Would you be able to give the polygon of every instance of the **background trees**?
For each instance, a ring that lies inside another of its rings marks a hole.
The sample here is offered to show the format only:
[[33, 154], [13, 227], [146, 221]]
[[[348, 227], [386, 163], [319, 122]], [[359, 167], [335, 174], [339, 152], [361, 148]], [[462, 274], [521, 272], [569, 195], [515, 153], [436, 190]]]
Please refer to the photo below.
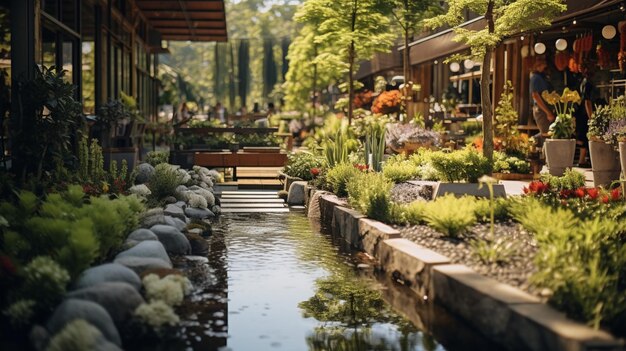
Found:
[[459, 26], [465, 21], [465, 12], [469, 11], [484, 15], [486, 26], [479, 30], [470, 30], [460, 27], [453, 28], [456, 34], [455, 40], [466, 44], [470, 47], [472, 56], [477, 60], [482, 60], [481, 92], [481, 98], [483, 118], [484, 154], [489, 160], [493, 160], [493, 116], [492, 105], [489, 91], [490, 69], [492, 52], [502, 41], [505, 37], [534, 29], [549, 26], [552, 20], [561, 12], [566, 10], [566, 6], [562, 0], [516, 0], [508, 1], [486, 0], [447, 0], [447, 12], [424, 21], [428, 27], [435, 28], [446, 25]]

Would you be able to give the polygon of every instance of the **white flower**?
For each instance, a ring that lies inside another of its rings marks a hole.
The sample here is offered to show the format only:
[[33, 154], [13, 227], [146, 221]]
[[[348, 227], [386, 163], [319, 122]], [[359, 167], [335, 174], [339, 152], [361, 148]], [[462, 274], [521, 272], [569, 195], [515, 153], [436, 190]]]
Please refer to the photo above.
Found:
[[182, 185], [183, 184], [186, 184], [191, 181], [191, 177], [186, 170], [180, 168], [177, 170], [180, 176]]
[[138, 184], [140, 185], [135, 185], [130, 188], [129, 187], [129, 192], [136, 195], [140, 196], [145, 197], [149, 196], [151, 194], [151, 190], [144, 184]]
[[200, 195], [190, 191], [186, 193], [188, 201], [189, 206], [196, 208], [207, 208], [208, 206], [206, 198]]
[[143, 283], [146, 293], [147, 298], [151, 301], [160, 300], [171, 306], [179, 305], [183, 301], [184, 295], [191, 290], [191, 284], [187, 278], [179, 275], [169, 275], [161, 279], [156, 274], [150, 274], [143, 278]]
[[201, 196], [206, 200], [207, 206], [213, 206], [215, 203], [215, 198], [213, 194], [208, 190], [202, 188], [198, 188], [194, 190], [194, 193]]
[[58, 333], [51, 339], [46, 350], [49, 351], [85, 350], [93, 350], [97, 346], [98, 340], [102, 340], [103, 337], [101, 331], [83, 319], [75, 319], [69, 323]]
[[159, 331], [164, 326], [168, 325], [173, 326], [181, 322], [178, 316], [171, 307], [162, 301], [154, 301], [149, 303], [144, 303], [138, 306], [134, 313], [134, 314], [139, 320], [155, 329], [155, 331]]

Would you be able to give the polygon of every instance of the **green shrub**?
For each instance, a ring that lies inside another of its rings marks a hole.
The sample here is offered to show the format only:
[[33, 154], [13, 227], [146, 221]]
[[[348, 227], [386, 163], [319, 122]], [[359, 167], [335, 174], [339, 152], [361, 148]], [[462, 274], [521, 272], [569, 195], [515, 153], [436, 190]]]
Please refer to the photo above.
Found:
[[476, 223], [475, 209], [476, 207], [476, 200], [471, 197], [465, 197], [457, 198], [453, 195], [448, 195], [438, 198], [427, 205], [424, 212], [424, 220], [429, 226], [450, 237], [458, 237], [470, 227]]
[[310, 169], [317, 168], [323, 168], [322, 159], [319, 157], [307, 152], [298, 152], [296, 153], [292, 153], [288, 155], [287, 163], [283, 169], [284, 173], [292, 177], [296, 177], [305, 180], [311, 180], [313, 176]]
[[167, 151], [151, 151], [147, 153], [146, 162], [155, 167], [160, 164], [164, 163], [168, 163], [169, 159], [169, 152]]
[[494, 158], [493, 171], [500, 173], [519, 173], [526, 174], [530, 173], [530, 163], [527, 161], [514, 156], [509, 156], [502, 152], [495, 151], [494, 154]]
[[329, 170], [326, 175], [326, 181], [331, 189], [337, 196], [344, 197], [347, 195], [347, 184], [355, 179], [362, 172], [356, 168], [352, 164], [344, 163], [340, 163], [334, 167]]
[[625, 333], [623, 321], [626, 317], [626, 244], [623, 237], [626, 230], [626, 222], [605, 218], [579, 219], [572, 211], [562, 208], [554, 208], [533, 199], [526, 202], [526, 206], [517, 206], [514, 210], [515, 218], [528, 230], [535, 235], [538, 245], [538, 251], [535, 257], [536, 272], [531, 278], [531, 283], [538, 287], [552, 292], [548, 302], [572, 317], [586, 322], [596, 328], [603, 325], [618, 333]]
[[541, 181], [549, 185], [552, 190], [560, 191], [563, 190], [574, 190], [585, 186], [585, 176], [581, 173], [571, 169], [566, 169], [563, 176], [554, 176], [549, 174], [545, 174], [541, 176]]
[[394, 223], [416, 225], [424, 223], [424, 217], [426, 208], [429, 204], [428, 202], [420, 200], [416, 200], [408, 204], [399, 205], [395, 205], [394, 207], [397, 214], [394, 217]]
[[390, 191], [393, 184], [386, 179], [382, 173], [360, 173], [348, 183], [347, 189], [349, 198], [349, 202], [351, 206], [360, 211], [368, 217], [383, 221], [388, 221], [391, 209], [390, 200]]
[[495, 264], [504, 264], [508, 262], [517, 249], [515, 242], [513, 242], [504, 238], [500, 238], [493, 240], [477, 239], [470, 241], [470, 246], [472, 250], [472, 254], [482, 261], [483, 263], [488, 265]]
[[31, 298], [43, 306], [50, 306], [59, 301], [66, 290], [67, 285], [70, 281], [70, 277], [69, 273], [50, 257], [44, 256], [38, 256], [26, 265], [23, 270], [24, 282], [23, 290], [25, 295]]
[[461, 150], [447, 153], [442, 151], [432, 153], [429, 157], [431, 166], [439, 173], [441, 181], [454, 182], [459, 182], [464, 181], [472, 183], [476, 183], [480, 177], [491, 172], [491, 164], [488, 159], [473, 149], [468, 148]]
[[[494, 199], [494, 216], [496, 221], [502, 221], [506, 220], [510, 218], [509, 210], [510, 202], [507, 198], [502, 197]], [[485, 198], [476, 199], [476, 200], [474, 213], [478, 221], [482, 223], [486, 223], [490, 221], [490, 200]]]
[[408, 160], [398, 160], [394, 159], [393, 161], [388, 161], [384, 164], [383, 169], [383, 173], [385, 177], [395, 183], [400, 183], [409, 180], [419, 178], [419, 170], [416, 165], [412, 162]]
[[156, 166], [154, 174], [150, 179], [148, 186], [151, 192], [148, 198], [149, 205], [155, 205], [157, 204], [166, 197], [174, 195], [177, 187], [183, 183], [183, 176], [174, 166], [164, 163]]

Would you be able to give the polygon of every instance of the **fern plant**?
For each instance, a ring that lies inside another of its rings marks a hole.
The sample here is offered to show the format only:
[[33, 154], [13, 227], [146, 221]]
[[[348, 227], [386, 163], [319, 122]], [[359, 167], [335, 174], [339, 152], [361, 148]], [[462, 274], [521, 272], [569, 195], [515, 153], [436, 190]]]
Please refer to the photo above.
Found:
[[442, 197], [438, 197], [435, 201], [429, 203], [424, 212], [424, 219], [427, 225], [449, 237], [458, 238], [470, 227], [476, 223], [475, 211], [476, 205], [476, 199], [469, 197], [465, 197], [457, 198], [453, 195], [449, 194]]

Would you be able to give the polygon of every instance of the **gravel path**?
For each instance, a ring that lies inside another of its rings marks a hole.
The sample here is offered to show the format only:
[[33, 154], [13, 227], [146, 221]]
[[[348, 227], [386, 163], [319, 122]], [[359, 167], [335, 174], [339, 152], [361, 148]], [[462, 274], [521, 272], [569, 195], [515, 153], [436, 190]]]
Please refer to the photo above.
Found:
[[405, 238], [448, 257], [454, 263], [467, 265], [480, 274], [493, 278], [499, 281], [519, 288], [540, 297], [540, 291], [536, 291], [529, 283], [529, 278], [535, 271], [533, 260], [537, 250], [536, 242], [532, 236], [517, 224], [512, 222], [495, 224], [495, 238], [506, 243], [512, 243], [513, 247], [506, 263], [485, 264], [478, 256], [474, 254], [474, 250], [469, 243], [476, 238], [487, 239], [490, 235], [490, 224], [478, 224], [474, 226], [460, 239], [449, 238], [429, 227], [424, 225], [410, 226], [393, 226], [402, 233], [400, 234]]
[[424, 186], [407, 183], [401, 183], [395, 184], [391, 190], [391, 200], [396, 203], [404, 204], [412, 202], [419, 199], [424, 201], [431, 200], [433, 190], [432, 186]]

